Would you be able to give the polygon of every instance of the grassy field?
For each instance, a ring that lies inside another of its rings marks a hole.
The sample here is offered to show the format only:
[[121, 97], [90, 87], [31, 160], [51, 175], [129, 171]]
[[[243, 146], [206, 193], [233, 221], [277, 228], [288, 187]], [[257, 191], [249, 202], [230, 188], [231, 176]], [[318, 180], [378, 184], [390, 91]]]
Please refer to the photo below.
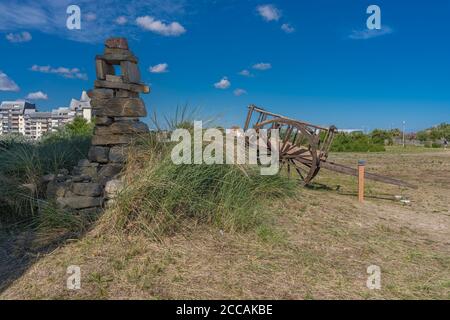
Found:
[[[41, 239], [24, 236], [13, 244], [18, 247], [29, 246], [29, 253], [21, 256], [28, 266], [0, 285], [0, 299], [45, 299], [52, 298], [75, 299], [128, 299], [132, 298], [143, 299], [340, 299], [450, 299], [450, 151], [415, 148], [402, 149], [394, 147], [383, 153], [335, 153], [330, 155], [330, 161], [355, 166], [359, 159], [367, 160], [367, 171], [393, 176], [418, 185], [417, 191], [367, 181], [367, 198], [364, 204], [357, 203], [356, 194], [356, 178], [325, 171], [321, 172], [311, 187], [306, 188], [298, 187], [290, 197], [270, 200], [264, 207], [258, 207], [267, 222], [247, 231], [224, 230], [217, 226], [192, 219], [181, 220], [176, 231], [155, 240], [142, 233], [130, 233], [118, 234], [101, 228], [101, 221], [79, 239], [67, 239], [63, 245], [47, 246], [45, 251], [32, 250]], [[81, 290], [66, 290], [66, 270], [69, 265], [80, 265], [82, 274]], [[381, 290], [370, 290], [366, 287], [367, 269], [371, 264], [381, 267]], [[409, 200], [410, 204], [404, 204], [394, 198], [398, 194]], [[10, 263], [1, 272], [16, 266]]]

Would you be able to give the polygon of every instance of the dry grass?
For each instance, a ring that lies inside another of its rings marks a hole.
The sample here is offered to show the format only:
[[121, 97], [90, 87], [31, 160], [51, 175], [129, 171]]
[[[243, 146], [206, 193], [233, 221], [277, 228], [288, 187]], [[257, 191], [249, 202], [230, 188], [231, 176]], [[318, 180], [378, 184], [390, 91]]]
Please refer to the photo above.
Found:
[[[450, 299], [450, 152], [420, 152], [402, 153], [397, 152], [384, 154], [332, 154], [330, 160], [353, 166], [360, 157], [368, 161], [367, 170], [390, 175], [421, 185], [420, 190], [406, 190], [377, 183], [368, 183], [368, 197], [365, 204], [359, 204], [355, 199], [356, 186], [354, 178], [323, 171], [316, 181], [315, 188], [308, 189], [300, 188], [293, 199], [274, 201], [269, 209], [274, 219], [272, 227], [263, 226], [247, 233], [224, 232], [212, 226], [184, 221], [177, 234], [152, 242], [143, 235], [118, 236], [107, 232], [100, 234], [95, 229], [81, 240], [70, 242], [44, 257], [30, 267], [25, 274], [2, 293], [0, 297], [4, 299], [20, 298], [33, 299], [54, 298], [85, 299], [89, 298], [100, 299], [110, 298], [165, 299], [183, 298], [194, 299], [244, 298], [279, 299], [368, 299], [373, 298], [394, 299], [417, 298], [430, 299]], [[78, 291], [66, 290], [66, 267], [73, 264], [82, 267], [82, 289]], [[380, 265], [382, 272], [382, 290], [369, 290], [366, 286], [366, 268], [373, 264]], [[394, 195], [403, 195], [412, 201], [409, 206], [392, 199]]]

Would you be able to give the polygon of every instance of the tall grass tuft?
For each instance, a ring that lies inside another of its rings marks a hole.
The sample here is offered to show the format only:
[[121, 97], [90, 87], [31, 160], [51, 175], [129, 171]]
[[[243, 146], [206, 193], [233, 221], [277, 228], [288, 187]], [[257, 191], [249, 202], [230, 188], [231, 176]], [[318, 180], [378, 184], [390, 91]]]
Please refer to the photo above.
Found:
[[174, 165], [170, 158], [170, 151], [173, 144], [158, 142], [153, 133], [141, 138], [141, 142], [134, 146], [130, 153], [125, 175], [126, 186], [119, 196], [114, 205], [102, 218], [102, 224], [109, 229], [113, 227], [119, 230], [142, 231], [156, 238], [175, 232], [185, 221], [210, 224], [224, 230], [235, 231], [245, 231], [259, 226], [268, 221], [267, 205], [275, 199], [292, 195], [297, 182], [281, 176], [261, 176], [258, 167], [231, 165]]
[[92, 132], [92, 125], [77, 118], [73, 123], [56, 132], [48, 134], [38, 141], [31, 141], [15, 136], [4, 136], [0, 142], [0, 219], [13, 217], [20, 218], [28, 217], [34, 214], [37, 209], [37, 197], [46, 191], [40, 188], [40, 179], [43, 175], [52, 173], [56, 174], [61, 169], [70, 170], [79, 160], [87, 156]]

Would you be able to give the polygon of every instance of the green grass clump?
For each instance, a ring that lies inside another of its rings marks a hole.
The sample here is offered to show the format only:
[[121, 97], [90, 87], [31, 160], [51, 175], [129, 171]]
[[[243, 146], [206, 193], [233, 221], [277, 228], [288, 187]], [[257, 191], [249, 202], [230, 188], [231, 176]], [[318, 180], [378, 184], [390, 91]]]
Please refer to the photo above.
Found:
[[85, 120], [77, 118], [73, 123], [66, 125], [63, 129], [45, 136], [40, 141], [31, 141], [19, 136], [4, 136], [0, 142], [0, 220], [15, 218], [25, 218], [34, 214], [38, 206], [37, 199], [46, 191], [41, 188], [40, 180], [43, 175], [52, 173], [56, 174], [61, 169], [71, 170], [79, 160], [87, 157], [92, 131], [92, 124], [88, 124]]
[[[176, 231], [183, 220], [190, 219], [195, 223], [206, 223], [211, 224], [221, 229], [232, 231], [252, 229], [270, 220], [265, 208], [272, 200], [292, 195], [297, 183], [295, 181], [279, 175], [271, 176], [261, 176], [258, 167], [231, 165], [208, 165], [204, 164], [196, 165], [176, 165], [172, 163], [169, 152], [171, 144], [161, 147], [156, 143], [152, 142], [139, 147], [130, 153], [127, 173], [126, 177], [127, 185], [120, 195], [116, 202], [116, 206], [105, 215], [105, 221], [111, 222], [119, 229], [143, 230], [156, 237]], [[159, 149], [159, 154], [152, 151], [154, 147]], [[150, 137], [146, 137], [151, 141], [155, 141]]]

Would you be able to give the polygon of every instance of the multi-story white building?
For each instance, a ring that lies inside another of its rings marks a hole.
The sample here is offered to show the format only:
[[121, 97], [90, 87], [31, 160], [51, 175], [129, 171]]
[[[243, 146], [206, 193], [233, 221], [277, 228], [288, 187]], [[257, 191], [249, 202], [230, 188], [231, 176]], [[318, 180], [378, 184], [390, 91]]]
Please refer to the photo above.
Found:
[[89, 123], [91, 120], [91, 112], [90, 99], [84, 90], [80, 100], [72, 99], [69, 107], [61, 107], [50, 112], [38, 112], [35, 105], [24, 101], [6, 101], [1, 103], [0, 108], [0, 134], [21, 134], [32, 139], [38, 139], [47, 132], [53, 132], [67, 123], [72, 121], [77, 116], [85, 118]]

